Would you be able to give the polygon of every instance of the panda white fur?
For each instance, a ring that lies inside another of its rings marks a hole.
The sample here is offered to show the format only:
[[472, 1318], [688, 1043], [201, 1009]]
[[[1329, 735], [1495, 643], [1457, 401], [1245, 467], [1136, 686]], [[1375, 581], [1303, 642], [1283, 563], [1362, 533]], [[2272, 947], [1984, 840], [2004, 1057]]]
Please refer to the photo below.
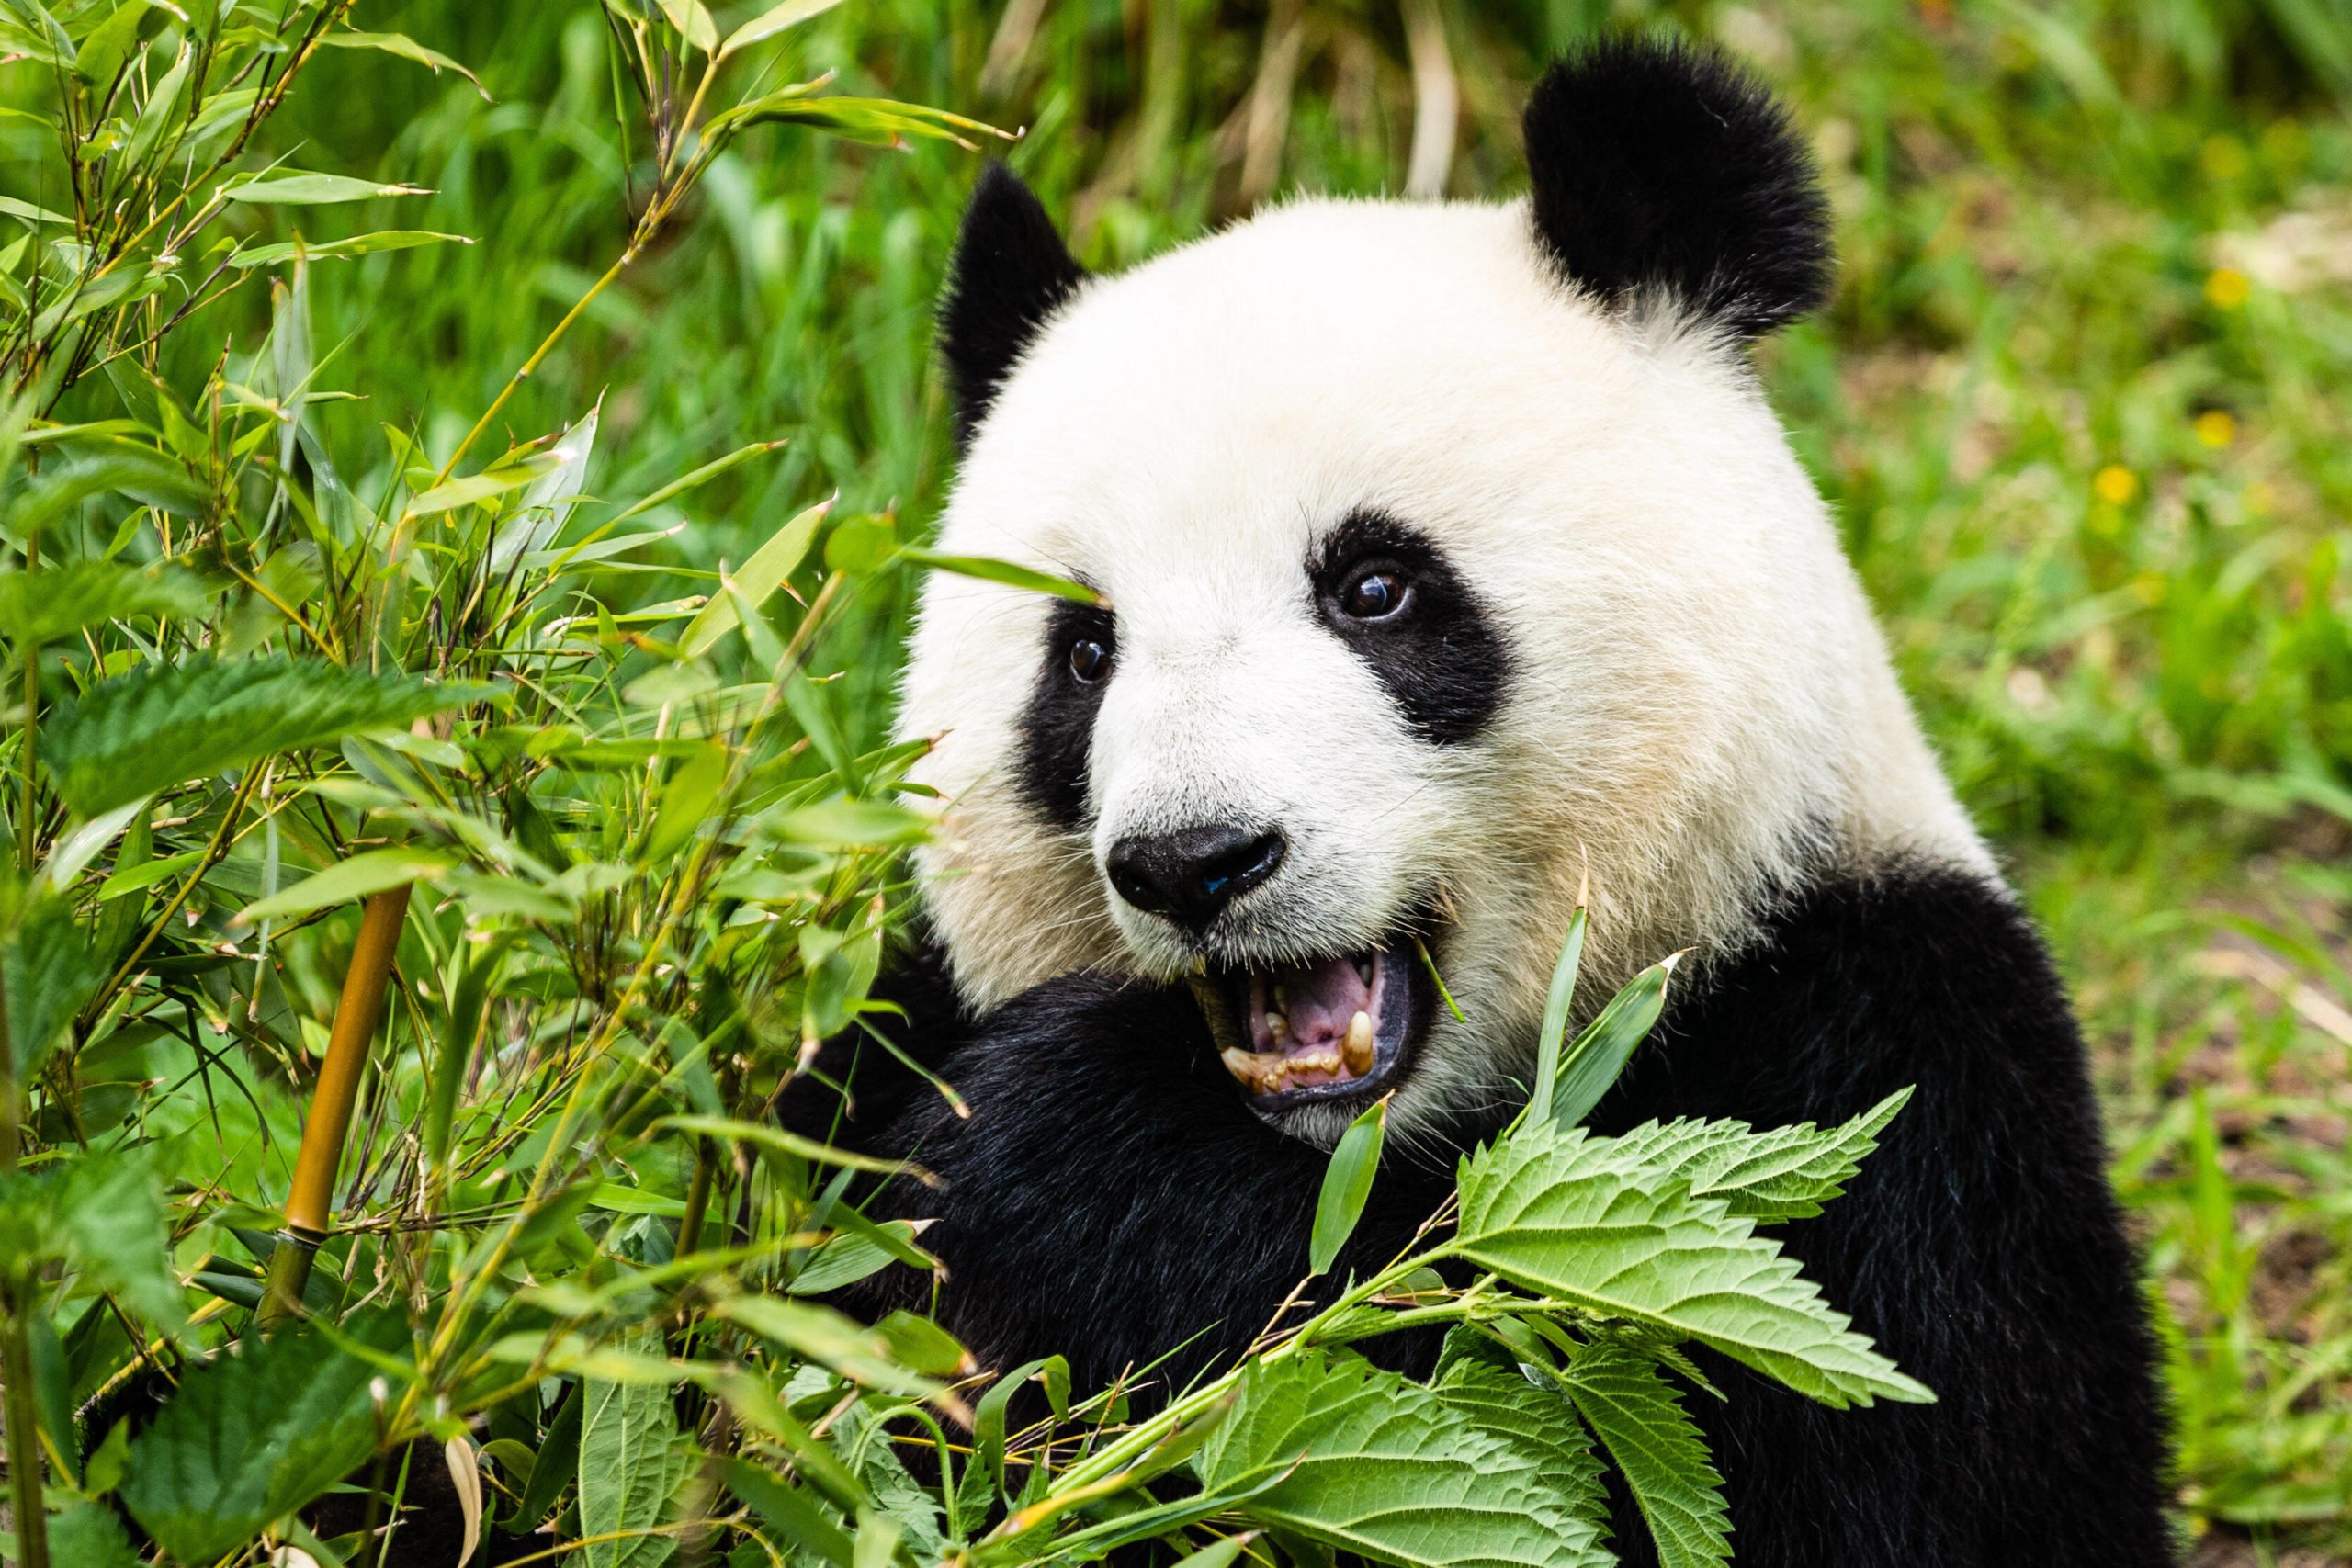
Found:
[[[1058, 1351], [1097, 1381], [1189, 1342], [1182, 1368], [1246, 1345], [1298, 1277], [1325, 1146], [1369, 1096], [1393, 1089], [1395, 1141], [1356, 1248], [1386, 1258], [1446, 1190], [1453, 1156], [1522, 1096], [1553, 956], [1581, 889], [1590, 889], [1588, 1001], [1665, 953], [1688, 951], [1664, 1027], [1595, 1118], [1605, 1128], [1683, 1113], [1770, 1124], [1845, 1117], [1905, 1083], [1918, 1094], [1844, 1201], [1788, 1234], [1789, 1250], [1940, 1403], [1834, 1415], [1717, 1364], [1729, 1401], [1707, 1411], [1745, 1564], [2165, 1562], [2161, 1425], [2134, 1267], [2103, 1179], [2100, 1131], [2063, 990], [1922, 739], [1828, 516], [1758, 389], [1744, 344], [1820, 302], [1830, 278], [1826, 212], [1802, 145], [1762, 89], [1720, 58], [1681, 45], [1600, 44], [1553, 69], [1526, 113], [1532, 197], [1504, 204], [1296, 200], [1111, 278], [1083, 273], [1029, 191], [1001, 167], [984, 176], [965, 221], [941, 326], [965, 450], [939, 547], [1076, 577], [1101, 592], [1102, 609], [944, 575], [926, 586], [905, 682], [901, 733], [935, 741], [917, 773], [946, 804], [921, 871], [932, 943], [886, 987], [909, 1009], [902, 1043], [966, 1096], [962, 1119], [881, 1054], [838, 1043], [786, 1109], [817, 1130], [921, 1158], [947, 1186], [884, 1199], [936, 1216], [949, 1324], [1001, 1365]], [[810, 1090], [841, 1077], [854, 1089], [846, 1122]], [[1410, 1369], [1430, 1348], [1374, 1341], [1372, 1353]], [[1436, 1005], [1422, 943], [1464, 1017]]]

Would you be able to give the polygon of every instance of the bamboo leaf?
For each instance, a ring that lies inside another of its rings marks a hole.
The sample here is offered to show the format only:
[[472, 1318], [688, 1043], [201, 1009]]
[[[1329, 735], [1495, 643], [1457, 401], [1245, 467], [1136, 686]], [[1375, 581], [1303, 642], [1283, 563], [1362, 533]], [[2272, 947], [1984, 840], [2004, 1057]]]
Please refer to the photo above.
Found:
[[239, 247], [227, 260], [228, 266], [245, 270], [299, 257], [307, 260], [331, 259], [413, 248], [441, 243], [475, 243], [469, 236], [429, 231], [393, 230], [325, 242], [292, 241]]
[[1570, 1014], [1588, 922], [1588, 909], [1581, 902], [1573, 913], [1550, 982], [1544, 1016], [1538, 1038], [1536, 1078], [1531, 1106], [1547, 1106], [1555, 1102], [1560, 1052]]
[[1369, 1197], [1381, 1155], [1389, 1096], [1385, 1095], [1355, 1118], [1335, 1146], [1320, 1190], [1310, 1238], [1310, 1273], [1318, 1276], [1328, 1271], [1357, 1225]]
[[725, 59], [739, 50], [764, 40], [833, 8], [842, 0], [786, 0], [741, 25], [729, 34], [718, 52], [718, 59]]
[[1643, 971], [1626, 985], [1561, 1056], [1558, 1082], [1551, 1102], [1554, 1122], [1565, 1127], [1581, 1122], [1617, 1080], [1632, 1053], [1647, 1036], [1663, 1010], [1668, 983], [1679, 957], [1678, 953]]
[[424, 46], [403, 34], [351, 29], [329, 31], [318, 39], [322, 46], [376, 51], [423, 64], [436, 73], [445, 69], [455, 73], [471, 83], [486, 102], [492, 97], [474, 73], [449, 56]]
[[247, 926], [356, 901], [381, 890], [421, 880], [431, 880], [458, 863], [453, 855], [425, 846], [397, 846], [363, 852], [336, 863], [275, 895], [252, 903], [234, 916], [233, 925]]
[[[756, 610], [779, 588], [806, 555], [819, 525], [831, 504], [831, 498], [803, 511], [782, 525], [731, 575], [736, 594]], [[707, 652], [728, 632], [741, 623], [733, 596], [717, 593], [703, 606], [680, 637], [680, 646], [690, 658]]]
[[336, 203], [383, 197], [433, 194], [428, 188], [324, 174], [295, 172], [273, 175], [231, 186], [222, 193], [227, 199], [251, 204], [317, 205]]
[[1107, 607], [1108, 602], [1099, 592], [1081, 582], [989, 558], [945, 555], [910, 545], [899, 551], [904, 558], [928, 568], [1068, 599], [1095, 607]]

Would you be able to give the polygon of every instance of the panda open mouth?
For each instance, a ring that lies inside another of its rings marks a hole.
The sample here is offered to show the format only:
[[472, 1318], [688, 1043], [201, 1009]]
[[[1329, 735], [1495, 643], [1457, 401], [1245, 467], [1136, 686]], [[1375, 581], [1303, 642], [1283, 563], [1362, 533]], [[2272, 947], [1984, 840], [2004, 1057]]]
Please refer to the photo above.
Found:
[[1428, 1019], [1428, 998], [1416, 941], [1408, 935], [1375, 949], [1301, 963], [1229, 971], [1199, 987], [1223, 1063], [1261, 1112], [1310, 1103], [1359, 1098], [1382, 1091], [1402, 1077]]

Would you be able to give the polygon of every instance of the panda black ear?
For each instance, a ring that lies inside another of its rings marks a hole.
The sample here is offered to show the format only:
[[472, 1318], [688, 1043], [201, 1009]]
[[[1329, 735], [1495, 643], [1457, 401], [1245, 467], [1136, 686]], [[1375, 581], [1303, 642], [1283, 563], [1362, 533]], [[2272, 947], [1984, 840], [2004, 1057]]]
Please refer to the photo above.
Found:
[[939, 342], [956, 394], [958, 443], [967, 445], [1018, 357], [1054, 312], [1070, 299], [1088, 274], [1073, 258], [1036, 196], [1001, 163], [992, 163], [981, 175], [962, 220], [948, 284], [939, 311]]
[[1774, 96], [1747, 71], [1713, 50], [1670, 40], [1633, 37], [1597, 41], [1553, 66], [1534, 89], [1522, 118], [1537, 240], [1566, 278], [1613, 308], [1653, 290], [1671, 296], [1679, 307], [1745, 340], [1770, 332], [1826, 300], [1835, 274], [1827, 209], [1809, 152]]

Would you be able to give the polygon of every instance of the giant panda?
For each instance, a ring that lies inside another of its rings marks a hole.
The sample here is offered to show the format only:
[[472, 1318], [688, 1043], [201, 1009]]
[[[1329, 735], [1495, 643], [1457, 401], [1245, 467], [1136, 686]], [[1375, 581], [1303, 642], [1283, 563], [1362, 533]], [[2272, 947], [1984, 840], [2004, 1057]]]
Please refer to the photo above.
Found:
[[[1093, 1385], [1143, 1367], [1173, 1380], [1249, 1344], [1300, 1278], [1327, 1149], [1369, 1098], [1392, 1094], [1389, 1150], [1350, 1258], [1388, 1258], [1449, 1190], [1453, 1158], [1523, 1100], [1551, 965], [1573, 908], [1589, 889], [1586, 1004], [1662, 954], [1684, 953], [1663, 1023], [1593, 1118], [1604, 1131], [1682, 1114], [1769, 1125], [1846, 1118], [1906, 1084], [1917, 1091], [1843, 1200], [1785, 1235], [1808, 1274], [1939, 1402], [1834, 1413], [1713, 1360], [1724, 1403], [1701, 1398], [1744, 1564], [2154, 1565], [2172, 1560], [2151, 1331], [2104, 1164], [2081, 1042], [2047, 953], [1923, 740], [1830, 518], [1761, 393], [1747, 345], [1824, 301], [1833, 276], [1826, 210], [1804, 144], [1769, 93], [1727, 59], [1690, 43], [1600, 41], [1554, 66], [1524, 111], [1530, 196], [1507, 202], [1295, 199], [1112, 277], [1084, 271], [1032, 192], [1001, 165], [982, 176], [962, 224], [939, 321], [962, 451], [938, 546], [1076, 578], [1101, 606], [942, 575], [922, 592], [899, 729], [932, 744], [914, 775], [944, 806], [920, 865], [925, 941], [881, 989], [900, 1010], [894, 1054], [837, 1041], [786, 1103], [813, 1131], [921, 1162], [942, 1184], [890, 1191], [944, 1264], [944, 1321], [994, 1366], [1059, 1352]], [[1373, 1340], [1373, 1356], [1425, 1371], [1430, 1345]], [[1647, 1534], [1627, 1515], [1616, 1539], [1639, 1562]]]

